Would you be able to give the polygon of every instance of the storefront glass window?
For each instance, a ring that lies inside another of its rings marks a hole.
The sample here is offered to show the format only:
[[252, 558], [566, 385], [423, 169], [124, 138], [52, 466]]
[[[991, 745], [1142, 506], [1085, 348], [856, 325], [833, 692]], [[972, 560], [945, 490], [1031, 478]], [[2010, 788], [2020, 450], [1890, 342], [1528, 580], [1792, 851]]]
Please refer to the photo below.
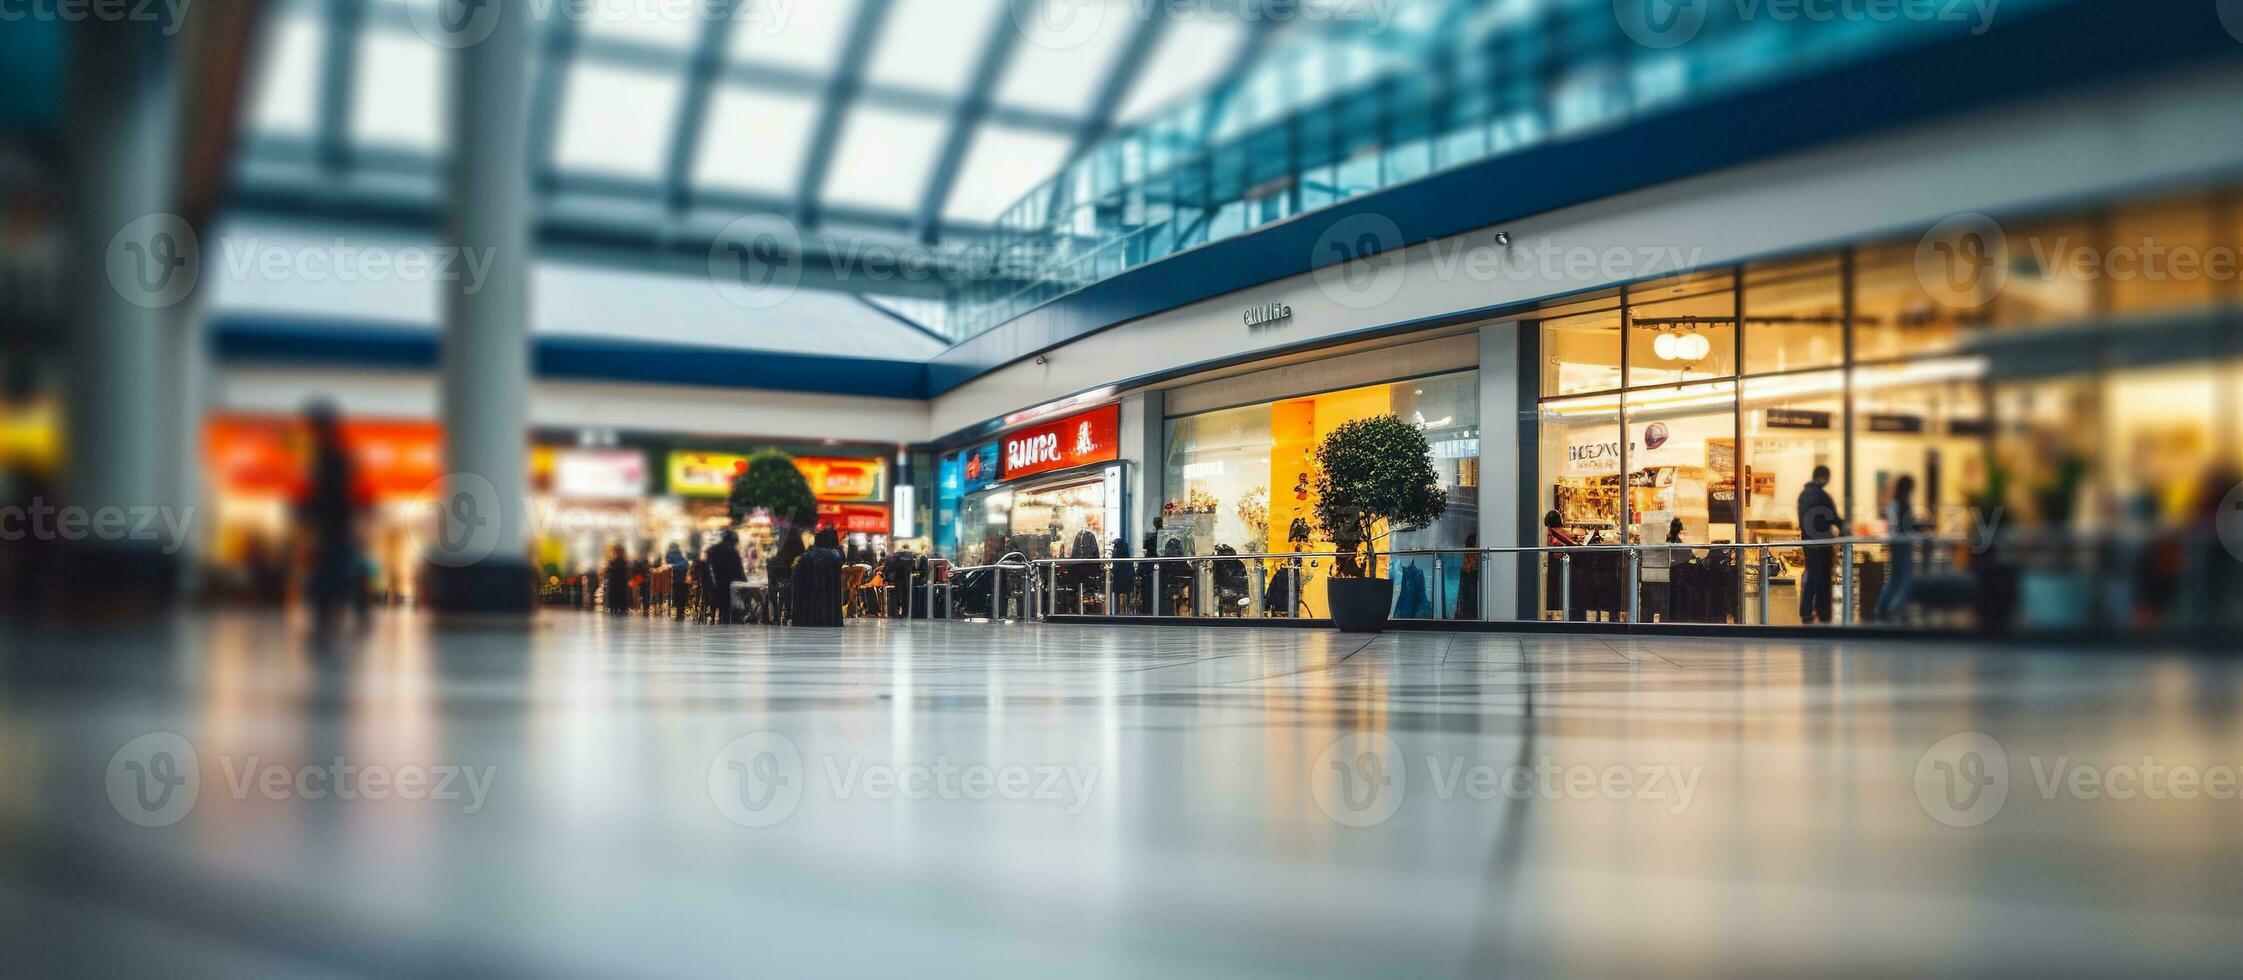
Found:
[[[1430, 528], [1392, 535], [1384, 550], [1457, 548], [1478, 531], [1479, 425], [1477, 372], [1467, 372], [1324, 393], [1169, 420], [1159, 550], [1213, 557], [1221, 547], [1242, 554], [1331, 551], [1332, 545], [1314, 530], [1310, 476], [1316, 445], [1342, 423], [1390, 413], [1423, 429], [1434, 467], [1448, 493], [1445, 515]], [[1428, 617], [1454, 606], [1459, 569], [1450, 561], [1435, 575], [1429, 558], [1398, 561], [1390, 572], [1398, 582], [1397, 615]], [[1323, 570], [1315, 570], [1307, 579], [1302, 598], [1311, 616], [1322, 609]], [[1239, 606], [1209, 589], [1204, 599], [1195, 598], [1202, 614], [1233, 613]]]
[[2212, 489], [2220, 455], [2215, 448], [2220, 399], [2218, 370], [2210, 365], [2181, 368], [2123, 372], [2106, 379], [2102, 411], [2109, 431], [2110, 456], [2118, 465], [2110, 467], [2110, 489], [2126, 522], [2139, 526], [2181, 524], [2215, 503], [2227, 488]]
[[2100, 439], [2097, 385], [2092, 377], [2076, 376], [1998, 384], [1994, 390], [1994, 415], [1998, 421], [1995, 449], [2008, 504], [2006, 513], [2025, 526], [2085, 529], [2097, 526], [2094, 516], [2104, 511], [2092, 469]]
[[1985, 310], [1954, 307], [1931, 295], [1923, 285], [1917, 264], [1917, 242], [1907, 242], [1861, 248], [1855, 255], [1854, 339], [1856, 360], [1871, 361], [1952, 351], [1966, 325], [1982, 324]]
[[1796, 501], [1818, 466], [1828, 466], [1833, 474], [1830, 489], [1834, 497], [1842, 495], [1846, 477], [1844, 462], [1844, 377], [1834, 371], [1745, 381], [1742, 400], [1746, 477], [1742, 487], [1747, 539], [1753, 541], [1793, 541], [1801, 538]]
[[2078, 219], [2035, 223], [2008, 229], [2008, 276], [1988, 306], [1994, 328], [2013, 329], [2083, 322], [2107, 305], [2102, 299], [2109, 280], [2100, 266], [2109, 244], [2094, 222]]
[[1725, 270], [1714, 273], [1680, 276], [1635, 287], [1627, 291], [1629, 327], [1627, 384], [1630, 388], [1731, 376], [1736, 373], [1735, 339], [1736, 299], [1731, 271]]
[[1840, 366], [1845, 354], [1844, 286], [1838, 257], [1824, 256], [1802, 261], [1757, 264], [1746, 269], [1743, 299], [1746, 373], [1771, 373]]
[[1573, 315], [1557, 315], [1542, 321], [1541, 354], [1544, 366], [1543, 390], [1547, 394], [1557, 396], [1616, 390], [1621, 386], [1620, 353], [1620, 313], [1615, 304], [1609, 308]]
[[2216, 201], [2208, 196], [2194, 196], [2153, 202], [2120, 210], [2112, 218], [2111, 242], [2102, 259], [2103, 274], [2108, 278], [2112, 311], [2119, 314], [2142, 314], [2203, 307], [2217, 300], [2225, 280], [2235, 277], [2233, 249], [2220, 249], [2220, 213]]
[[[1544, 515], [1536, 544], [1557, 546], [1615, 542], [1619, 531], [1622, 463], [1619, 404], [1617, 394], [1543, 402], [1539, 413], [1539, 502]], [[1585, 618], [1610, 583], [1599, 579], [1592, 565], [1584, 563], [1568, 571], [1553, 558], [1545, 557], [1538, 580], [1542, 593], [1542, 618], [1555, 618], [1570, 605], [1566, 600], [1569, 576], [1575, 619]]]
[[1682, 541], [1700, 543], [1736, 540], [1738, 516], [1735, 505], [1736, 443], [1736, 385], [1731, 381], [1631, 392], [1626, 399], [1629, 540], [1634, 543], [1668, 542], [1674, 520], [1682, 521]]
[[1895, 532], [1886, 515], [1894, 484], [1904, 475], [1915, 480], [1912, 509], [1918, 521], [1934, 521], [1942, 532], [1961, 534], [1971, 530], [1968, 509], [1988, 486], [1986, 454], [1987, 415], [1977, 377], [1984, 372], [1982, 362], [1967, 359], [1924, 362], [1899, 367], [1858, 369], [1854, 377], [1854, 478], [1847, 517], [1854, 530], [1881, 535]]
[[1164, 515], [1164, 524], [1194, 523], [1206, 539], [1204, 554], [1218, 545], [1228, 545], [1242, 553], [1263, 553], [1271, 546], [1268, 517], [1273, 474], [1281, 478], [1277, 490], [1289, 496], [1295, 491], [1291, 474], [1306, 470], [1295, 446], [1295, 457], [1273, 467], [1272, 405], [1256, 405], [1176, 419], [1169, 424], [1166, 500], [1180, 501], [1180, 508], [1213, 506], [1213, 513], [1174, 520], [1175, 514]]

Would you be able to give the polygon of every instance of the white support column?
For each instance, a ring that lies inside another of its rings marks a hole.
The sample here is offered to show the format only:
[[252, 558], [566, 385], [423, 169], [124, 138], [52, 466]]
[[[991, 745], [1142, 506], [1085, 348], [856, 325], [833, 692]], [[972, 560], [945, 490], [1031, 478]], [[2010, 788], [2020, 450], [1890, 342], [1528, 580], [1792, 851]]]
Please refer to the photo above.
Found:
[[449, 483], [440, 498], [439, 539], [431, 557], [437, 563], [437, 608], [451, 614], [526, 615], [534, 609], [535, 574], [530, 566], [524, 497], [527, 487], [527, 423], [530, 381], [529, 316], [532, 204], [529, 182], [527, 113], [532, 30], [528, 3], [469, 4], [462, 0], [438, 0], [461, 16], [438, 18], [448, 24], [464, 21], [451, 35], [452, 85], [449, 244], [488, 262], [488, 273], [480, 284], [462, 278], [445, 285], [440, 400]]
[[[74, 27], [67, 133], [71, 273], [66, 491], [70, 504], [90, 515], [152, 511], [176, 503], [166, 479], [166, 443], [173, 437], [166, 394], [177, 390], [167, 352], [176, 343], [181, 304], [191, 297], [201, 268], [195, 234], [174, 209], [181, 107], [172, 76], [176, 43], [158, 24], [93, 20]], [[72, 601], [107, 599], [132, 612], [169, 599], [177, 563], [175, 542], [101, 539], [71, 540]]]

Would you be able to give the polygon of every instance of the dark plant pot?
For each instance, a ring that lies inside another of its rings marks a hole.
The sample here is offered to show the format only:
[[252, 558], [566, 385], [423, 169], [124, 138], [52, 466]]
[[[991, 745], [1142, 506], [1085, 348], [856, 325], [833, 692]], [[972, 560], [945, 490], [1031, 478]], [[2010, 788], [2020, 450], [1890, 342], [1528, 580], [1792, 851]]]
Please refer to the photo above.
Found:
[[1332, 620], [1342, 633], [1375, 633], [1383, 631], [1389, 621], [1393, 600], [1393, 582], [1387, 578], [1334, 578], [1327, 581]]

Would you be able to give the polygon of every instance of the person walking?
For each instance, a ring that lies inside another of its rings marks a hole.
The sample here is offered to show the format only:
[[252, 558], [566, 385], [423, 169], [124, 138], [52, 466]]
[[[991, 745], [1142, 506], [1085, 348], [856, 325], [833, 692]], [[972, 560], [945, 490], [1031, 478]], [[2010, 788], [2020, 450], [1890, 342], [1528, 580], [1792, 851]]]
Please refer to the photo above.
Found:
[[[1807, 541], [1832, 540], [1842, 535], [1845, 523], [1826, 487], [1832, 477], [1828, 465], [1817, 465], [1797, 499], [1797, 510], [1802, 539]], [[1799, 616], [1802, 624], [1831, 623], [1833, 561], [1835, 549], [1828, 545], [1804, 547], [1805, 565], [1800, 586]]]
[[684, 622], [688, 604], [690, 563], [677, 542], [672, 542], [666, 551], [663, 563], [669, 577], [671, 611], [675, 621]]
[[1915, 576], [1914, 544], [1908, 540], [1920, 530], [1913, 507], [1913, 497], [1917, 482], [1912, 475], [1901, 475], [1896, 481], [1885, 510], [1888, 533], [1893, 540], [1888, 546], [1890, 572], [1875, 609], [1875, 619], [1879, 622], [1889, 622], [1897, 617], [1910, 598]]
[[314, 447], [309, 494], [297, 513], [309, 570], [306, 592], [313, 609], [316, 636], [329, 637], [359, 577], [358, 510], [355, 496], [356, 482], [353, 462], [343, 443], [337, 411], [329, 403], [319, 402], [307, 409], [307, 422]]
[[738, 622], [731, 600], [733, 584], [745, 580], [746, 575], [738, 545], [738, 537], [735, 531], [728, 529], [705, 551], [704, 560], [709, 568], [710, 594], [704, 600], [714, 605], [719, 625], [732, 625]]

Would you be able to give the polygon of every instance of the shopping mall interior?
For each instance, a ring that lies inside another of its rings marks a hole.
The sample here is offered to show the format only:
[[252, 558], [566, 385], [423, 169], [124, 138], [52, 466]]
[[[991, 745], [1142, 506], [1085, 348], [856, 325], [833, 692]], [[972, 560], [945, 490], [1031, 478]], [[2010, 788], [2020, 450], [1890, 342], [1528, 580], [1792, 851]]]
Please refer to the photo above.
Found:
[[127, 973], [1423, 976], [2230, 974], [2243, 902], [2243, 130], [2243, 2], [1780, 3], [1643, 0], [255, 0], [0, 3], [0, 935], [23, 976]]

